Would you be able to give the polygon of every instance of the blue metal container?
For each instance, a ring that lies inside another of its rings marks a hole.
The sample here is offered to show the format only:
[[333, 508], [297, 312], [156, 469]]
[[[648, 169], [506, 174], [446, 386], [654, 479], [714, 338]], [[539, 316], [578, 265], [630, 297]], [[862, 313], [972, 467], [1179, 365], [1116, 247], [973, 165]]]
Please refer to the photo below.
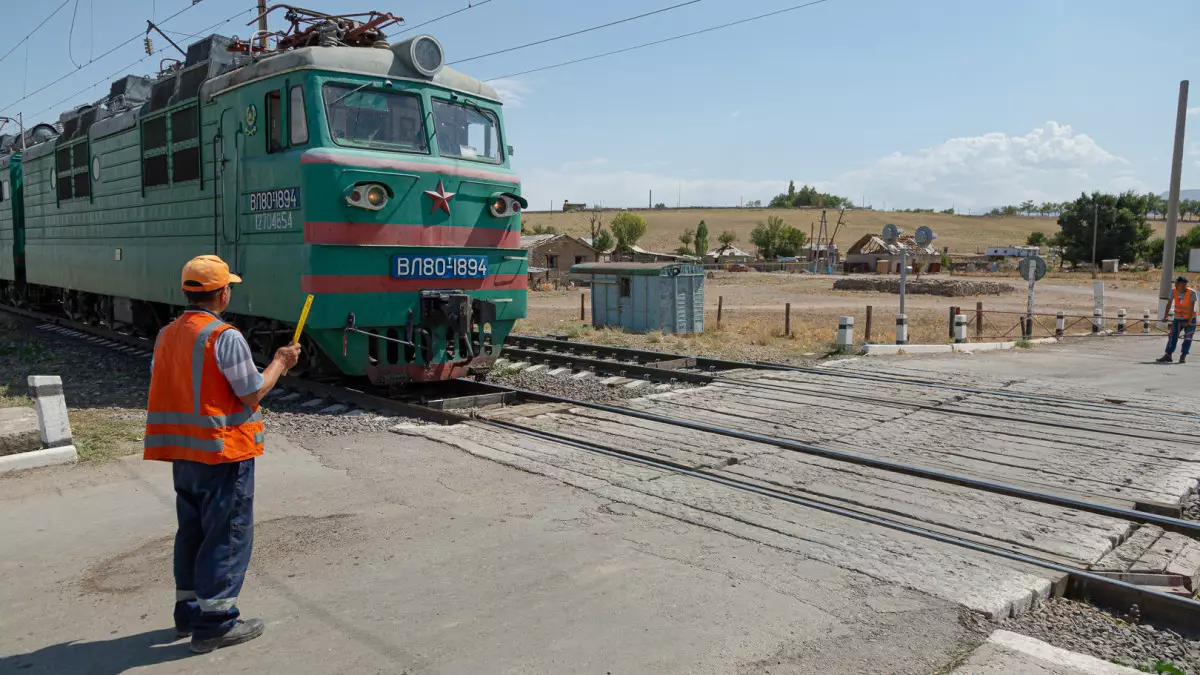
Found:
[[592, 322], [594, 327], [612, 326], [633, 332], [661, 331], [668, 333], [701, 333], [704, 329], [704, 272], [700, 265], [672, 262], [653, 263], [586, 263], [571, 267], [572, 276], [590, 280], [592, 291]]

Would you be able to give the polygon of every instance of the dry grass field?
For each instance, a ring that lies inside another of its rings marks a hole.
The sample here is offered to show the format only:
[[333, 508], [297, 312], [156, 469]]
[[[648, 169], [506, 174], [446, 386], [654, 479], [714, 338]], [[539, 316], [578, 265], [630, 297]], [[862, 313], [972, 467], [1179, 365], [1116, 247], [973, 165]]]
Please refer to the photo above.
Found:
[[[920, 225], [929, 225], [938, 235], [937, 248], [948, 247], [952, 253], [964, 254], [981, 253], [988, 246], [1022, 244], [1032, 231], [1041, 231], [1049, 235], [1058, 231], [1056, 217], [995, 217], [887, 212], [866, 210], [847, 210], [835, 241], [843, 250], [865, 233], [878, 234], [885, 224], [894, 223], [907, 233], [913, 233]], [[673, 251], [679, 246], [678, 237], [684, 230], [695, 227], [702, 219], [706, 222], [711, 247], [718, 244], [717, 237], [722, 231], [729, 230], [739, 237], [735, 245], [754, 253], [749, 235], [756, 223], [776, 214], [790, 225], [800, 228], [807, 234], [811, 226], [819, 227], [820, 209], [761, 209], [715, 208], [711, 209], [639, 209], [635, 211], [647, 219], [647, 234], [638, 244], [650, 250]], [[523, 218], [524, 227], [529, 230], [538, 225], [553, 226], [559, 232], [582, 236], [589, 236], [590, 214], [578, 212], [568, 213], [526, 212]], [[838, 212], [830, 209], [826, 214], [830, 229], [837, 222]], [[619, 211], [602, 211], [606, 226]], [[1155, 236], [1161, 236], [1164, 226], [1163, 221], [1154, 221]], [[1193, 224], [1180, 223], [1180, 231], [1184, 231]]]

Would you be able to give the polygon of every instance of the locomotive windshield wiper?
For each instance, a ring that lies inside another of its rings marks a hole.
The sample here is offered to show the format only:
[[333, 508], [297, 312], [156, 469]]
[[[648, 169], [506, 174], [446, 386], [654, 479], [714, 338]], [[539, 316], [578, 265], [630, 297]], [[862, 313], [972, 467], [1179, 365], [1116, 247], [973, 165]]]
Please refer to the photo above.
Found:
[[[332, 102], [327, 105], [331, 107], [336, 105], [349, 96], [375, 84], [374, 82], [367, 82], [344, 94]], [[384, 80], [383, 85], [386, 88], [390, 89], [394, 86], [391, 80]]]

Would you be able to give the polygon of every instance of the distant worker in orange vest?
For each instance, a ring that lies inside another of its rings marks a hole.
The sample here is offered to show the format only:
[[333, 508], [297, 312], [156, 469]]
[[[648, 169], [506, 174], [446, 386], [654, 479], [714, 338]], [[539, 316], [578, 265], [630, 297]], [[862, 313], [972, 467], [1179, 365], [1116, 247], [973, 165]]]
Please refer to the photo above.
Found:
[[179, 637], [191, 636], [190, 650], [200, 654], [255, 639], [265, 630], [262, 619], [240, 620], [237, 602], [251, 554], [253, 533], [254, 458], [264, 453], [264, 430], [258, 403], [276, 384], [279, 377], [298, 362], [300, 345], [278, 348], [270, 365], [260, 374], [253, 362], [250, 347], [240, 332], [220, 317], [231, 301], [232, 284], [242, 282], [217, 255], [192, 258], [182, 269], [182, 289], [189, 303], [184, 313], [159, 332], [154, 351], [144, 444], [144, 459], [172, 461], [178, 525], [174, 546], [174, 574], [176, 587], [175, 628]]
[[[1164, 356], [1156, 360], [1161, 363], [1170, 363], [1181, 332], [1184, 334], [1179, 364], [1185, 363], [1190, 350], [1197, 323], [1197, 312], [1196, 308], [1197, 294], [1195, 290], [1188, 287], [1188, 277], [1180, 276], [1176, 279], [1172, 295], [1172, 305], [1174, 309], [1174, 319], [1171, 323], [1169, 336]], [[1162, 320], [1166, 321], [1167, 317], [1165, 313]]]

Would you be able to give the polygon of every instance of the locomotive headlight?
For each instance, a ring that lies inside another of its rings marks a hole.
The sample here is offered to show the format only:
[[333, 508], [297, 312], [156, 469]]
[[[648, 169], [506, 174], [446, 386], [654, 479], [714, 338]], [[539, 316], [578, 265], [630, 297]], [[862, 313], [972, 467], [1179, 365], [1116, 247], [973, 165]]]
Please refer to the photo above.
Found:
[[375, 183], [361, 183], [353, 186], [347, 193], [345, 198], [348, 205], [375, 211], [383, 209], [389, 201], [389, 192], [385, 186]]
[[367, 188], [366, 197], [367, 203], [372, 207], [378, 209], [383, 207], [387, 201], [387, 194], [385, 189], [378, 185], [372, 185]]
[[501, 218], [519, 214], [521, 210], [527, 206], [527, 201], [522, 197], [510, 192], [492, 194], [489, 201], [489, 211], [494, 217]]

